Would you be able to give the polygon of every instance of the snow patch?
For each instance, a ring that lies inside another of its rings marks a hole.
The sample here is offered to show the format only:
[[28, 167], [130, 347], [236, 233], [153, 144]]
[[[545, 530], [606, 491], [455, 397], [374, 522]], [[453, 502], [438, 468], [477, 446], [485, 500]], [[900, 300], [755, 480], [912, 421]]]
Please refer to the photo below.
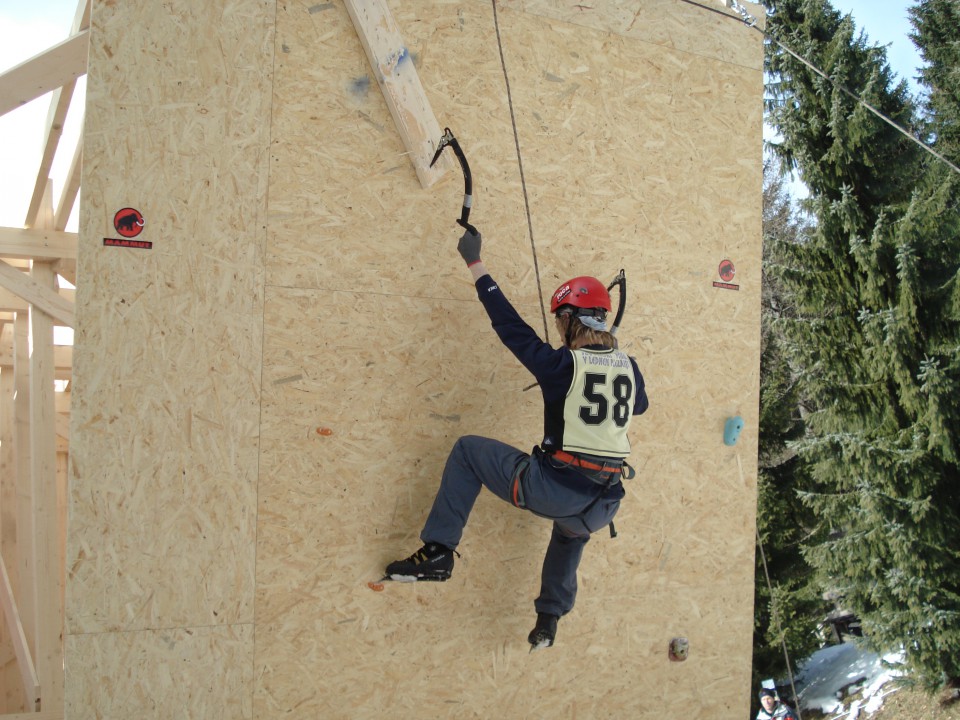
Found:
[[[801, 710], [815, 710], [833, 714], [834, 720], [860, 720], [873, 714], [882, 706], [883, 697], [889, 693], [881, 693], [885, 684], [904, 673], [893, 667], [903, 663], [903, 653], [896, 653], [880, 656], [853, 643], [844, 643], [823, 648], [815, 653], [799, 667], [795, 682]], [[849, 698], [849, 708], [845, 705]], [[856, 700], [850, 697], [857, 694]]]

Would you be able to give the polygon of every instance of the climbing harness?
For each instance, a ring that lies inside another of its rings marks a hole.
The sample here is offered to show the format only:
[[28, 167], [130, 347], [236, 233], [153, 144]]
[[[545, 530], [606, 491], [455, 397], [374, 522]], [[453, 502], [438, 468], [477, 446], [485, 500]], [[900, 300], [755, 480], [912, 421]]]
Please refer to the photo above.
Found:
[[464, 177], [464, 198], [460, 217], [456, 222], [475, 236], [479, 234], [476, 228], [468, 222], [470, 212], [472, 205], [472, 175], [465, 155], [451, 130], [447, 127], [442, 135], [430, 165], [431, 168], [437, 161], [446, 147], [452, 148], [461, 166]]

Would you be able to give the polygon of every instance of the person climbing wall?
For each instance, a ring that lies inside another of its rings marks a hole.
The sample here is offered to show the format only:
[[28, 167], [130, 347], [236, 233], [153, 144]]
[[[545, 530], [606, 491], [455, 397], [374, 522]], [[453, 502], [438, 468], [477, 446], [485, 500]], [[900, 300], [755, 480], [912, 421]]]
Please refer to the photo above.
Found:
[[610, 525], [625, 494], [622, 479], [632, 470], [626, 461], [631, 449], [628, 434], [632, 417], [644, 413], [648, 407], [644, 378], [635, 360], [619, 350], [606, 322], [612, 305], [608, 290], [597, 278], [581, 276], [562, 284], [552, 295], [551, 310], [564, 344], [556, 349], [540, 339], [516, 311], [486, 269], [480, 257], [482, 241], [480, 233], [468, 227], [457, 246], [473, 277], [478, 295], [500, 340], [537, 379], [544, 401], [544, 431], [541, 443], [530, 454], [493, 439], [475, 436], [462, 436], [450, 451], [435, 500], [419, 538], [425, 544], [408, 558], [389, 563], [384, 579], [403, 581], [446, 580], [452, 576], [455, 552], [476, 499], [483, 486], [505, 501], [553, 521], [552, 535], [543, 561], [540, 594], [535, 600], [536, 622], [528, 637], [531, 650], [555, 644], [558, 620], [573, 608], [577, 592], [577, 572], [583, 550], [593, 532]]

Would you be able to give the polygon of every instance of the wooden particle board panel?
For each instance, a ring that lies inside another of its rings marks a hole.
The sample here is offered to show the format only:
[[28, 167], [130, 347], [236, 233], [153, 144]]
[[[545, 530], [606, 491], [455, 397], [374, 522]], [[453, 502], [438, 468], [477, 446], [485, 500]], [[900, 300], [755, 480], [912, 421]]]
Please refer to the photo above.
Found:
[[[470, 359], [449, 351], [449, 337], [438, 329], [458, 327], [476, 335], [486, 332], [486, 319], [476, 301], [424, 301], [420, 299], [301, 289], [270, 289], [265, 316], [263, 420], [258, 538], [258, 618], [270, 619], [307, 597], [322, 596], [333, 602], [345, 593], [371, 594], [365, 583], [377, 577], [398, 546], [415, 545], [450, 445], [467, 432], [494, 434], [525, 448], [538, 440], [532, 430], [525, 435], [502, 435], [502, 418], [520, 416], [530, 429], [537, 427], [539, 411], [537, 398], [509, 401], [502, 388], [507, 387], [518, 396], [529, 377], [506, 351], [480, 354]], [[323, 301], [331, 318], [351, 317], [329, 333], [318, 333], [302, 323], [287, 322]], [[384, 316], [403, 317], [403, 322], [383, 323]]]
[[252, 717], [253, 670], [250, 661], [254, 639], [253, 625], [246, 624], [183, 628], [166, 628], [119, 633], [69, 634], [64, 640], [67, 658], [83, 658], [83, 663], [68, 663], [66, 667], [66, 697], [64, 717], [73, 720], [91, 720], [103, 718], [181, 718], [185, 720], [246, 720]]
[[[414, 551], [451, 445], [463, 434], [487, 435], [527, 450], [541, 439], [542, 403], [531, 377], [496, 340], [455, 247], [463, 183], [457, 170], [423, 190], [343, 4], [228, 0], [202, 5], [155, 2], [94, 5], [79, 273], [99, 279], [79, 288], [68, 571], [67, 706], [79, 717], [110, 716], [149, 700], [170, 717], [457, 717], [640, 717], [674, 713], [743, 716], [749, 699], [759, 349], [761, 48], [756, 32], [675, 0], [578, 8], [541, 0], [388, 3], [439, 124], [453, 129], [470, 160], [475, 182], [473, 211], [488, 267], [530, 326], [558, 341], [541, 312], [555, 286], [572, 275], [628, 273], [628, 310], [620, 341], [646, 374], [652, 407], [631, 429], [638, 478], [629, 485], [614, 540], [599, 532], [585, 550], [577, 608], [562, 620], [559, 646], [530, 656], [527, 643], [550, 524], [481, 492], [467, 528], [451, 582], [369, 589], [387, 562]], [[101, 246], [116, 206], [138, 203], [141, 187], [151, 251], [113, 252]], [[722, 445], [723, 421], [736, 413], [747, 423], [736, 447]], [[687, 662], [670, 663], [666, 645], [681, 634], [692, 642]], [[723, 259], [735, 261], [737, 290], [714, 287]], [[173, 669], [208, 662], [212, 679]]]
[[[648, 44], [758, 70], [762, 67], [762, 54], [757, 51], [762, 39], [761, 34], [748, 27], [733, 10], [724, 8], [718, 0], [647, 0], [643, 2], [630, 2], [623, 0], [593, 3], [573, 3], [562, 0], [502, 0], [501, 5], [509, 9], [623, 36]], [[759, 4], [744, 3], [753, 16], [759, 18], [761, 28], [765, 11]], [[720, 17], [721, 10], [735, 19]]]
[[[83, 208], [78, 257], [78, 316], [74, 360], [68, 550], [67, 627], [70, 634], [130, 632], [252, 623], [262, 319], [264, 223], [273, 42], [274, 4], [260, 0], [201, 2], [93, 2], [85, 136]], [[103, 239], [119, 237], [113, 216], [125, 206], [138, 209], [146, 220], [138, 240], [151, 245], [139, 249], [107, 246]], [[120, 664], [101, 669], [83, 653], [89, 644], [74, 643], [66, 665], [76, 681], [96, 685], [97, 673], [128, 672]]]
[[[539, 396], [521, 391], [532, 380], [494, 339], [450, 243], [437, 242], [444, 212], [457, 211], [457, 187], [417, 193], [415, 178], [389, 165], [399, 146], [380, 97], [365, 92], [359, 52], [334, 4], [311, 14], [291, 4], [279, 19], [277, 94], [292, 99], [275, 103], [273, 165], [285, 170], [272, 176], [264, 353], [264, 399], [258, 538], [256, 715], [369, 717], [384, 709], [405, 716], [468, 717], [515, 716], [530, 704], [530, 687], [544, 712], [608, 715], [674, 706], [728, 710], [744, 703], [747, 674], [729, 671], [731, 654], [749, 664], [752, 591], [755, 408], [758, 374], [746, 359], [757, 354], [760, 159], [727, 144], [730, 127], [760, 127], [759, 72], [747, 75], [712, 58], [665, 49], [604, 30], [501, 7], [499, 22], [530, 206], [533, 238], [529, 234], [493, 13], [484, 2], [409, 14], [407, 3], [394, 7], [414, 58], [421, 58], [428, 91], [438, 87], [437, 113], [451, 113], [481, 189], [472, 218], [484, 234], [487, 264], [530, 323], [540, 329], [540, 300], [571, 273], [626, 270], [632, 280], [623, 343], [648, 374], [653, 407], [633, 431], [640, 476], [622, 512], [627, 529], [615, 542], [597, 536], [583, 562], [580, 608], [563, 621], [564, 642], [551, 657], [530, 661], [524, 654], [549, 526], [482, 493], [466, 530], [454, 579], [440, 586], [388, 586], [382, 595], [365, 588], [387, 561], [414, 550], [449, 448], [459, 434], [478, 432], [527, 448], [539, 439]], [[754, 422], [737, 447], [748, 459], [745, 473], [722, 442], [722, 422], [734, 409]], [[684, 667], [667, 661], [665, 627], [692, 634], [703, 654]], [[711, 285], [719, 263], [729, 252], [743, 258], [743, 291], [721, 293]], [[307, 97], [305, 78], [322, 86], [323, 111], [310, 116], [315, 138], [305, 137], [296, 98]], [[304, 50], [322, 16], [337, 58]], [[310, 219], [289, 208], [318, 207], [319, 227], [310, 235]], [[568, 658], [588, 658], [576, 672], [555, 672]], [[341, 680], [354, 672], [368, 679], [361, 689]], [[729, 187], [747, 196], [742, 203], [729, 202]], [[639, 630], [609, 633], [613, 621]], [[642, 686], [623, 682], [624, 675], [648, 678]], [[541, 288], [530, 269], [539, 260]], [[616, 671], [602, 661], [617, 656]]]
[[[267, 277], [268, 285], [327, 288], [429, 297], [470, 297], [474, 290], [460, 276], [456, 243], [463, 230], [456, 225], [463, 197], [463, 178], [458, 166], [426, 192], [416, 178], [346, 10], [338, 2], [312, 6], [282, 1], [278, 10]], [[519, 280], [516, 300], [538, 300], [506, 95], [489, 3], [431, 4], [429, 13], [417, 4], [403, 3], [391, 6], [440, 124], [452, 128], [466, 153], [475, 182], [472, 220], [484, 235], [485, 255], [499, 264], [500, 277]]]
[[[500, 18], [506, 61], [511, 72], [520, 144], [524, 151], [536, 246], [546, 286], [562, 281], [567, 273], [605, 273], [611, 278], [620, 266], [628, 271], [631, 319], [646, 314], [687, 316], [709, 312], [719, 319], [730, 317], [726, 304], [749, 308], [749, 322], [759, 322], [760, 249], [755, 240], [760, 231], [760, 194], [756, 185], [761, 149], [743, 142], [744, 129], [761, 125], [761, 74], [694, 54], [673, 52], [621, 36], [515, 12], [504, 12]], [[712, 288], [722, 259], [733, 258], [742, 278], [751, 280], [735, 300]]]

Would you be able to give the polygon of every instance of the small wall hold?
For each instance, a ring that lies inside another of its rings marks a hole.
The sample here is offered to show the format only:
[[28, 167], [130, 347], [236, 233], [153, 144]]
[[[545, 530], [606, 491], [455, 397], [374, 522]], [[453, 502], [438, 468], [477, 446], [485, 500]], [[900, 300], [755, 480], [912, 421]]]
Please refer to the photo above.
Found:
[[689, 648], [689, 644], [687, 638], [683, 637], [679, 637], [671, 639], [669, 646], [669, 659], [674, 662], [681, 662], [687, 659]]
[[740, 434], [744, 426], [744, 422], [741, 416], [736, 416], [727, 419], [724, 430], [724, 436], [723, 440], [726, 445], [731, 446], [735, 445]]

